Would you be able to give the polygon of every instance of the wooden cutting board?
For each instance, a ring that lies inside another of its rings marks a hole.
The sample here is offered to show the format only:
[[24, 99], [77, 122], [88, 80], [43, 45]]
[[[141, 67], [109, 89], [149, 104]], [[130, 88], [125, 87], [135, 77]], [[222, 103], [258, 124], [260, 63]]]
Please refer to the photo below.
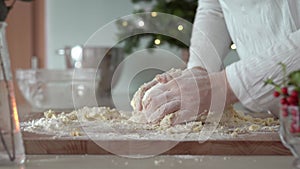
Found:
[[[290, 151], [281, 143], [279, 136], [277, 132], [265, 132], [239, 135], [238, 137], [232, 137], [225, 139], [209, 139], [201, 144], [196, 140], [181, 141], [143, 140], [97, 140], [96, 142], [86, 137], [85, 138], [79, 137], [54, 137], [49, 135], [45, 135], [23, 132], [23, 137], [26, 154], [93, 154], [106, 155], [110, 154], [129, 155], [135, 155], [139, 154], [144, 155], [155, 155], [159, 154], [170, 155], [291, 155]], [[35, 119], [38, 117], [36, 113], [29, 113], [24, 116], [21, 116], [21, 121], [26, 121], [30, 119]]]
[[97, 140], [96, 143], [90, 139], [78, 139], [73, 137], [55, 138], [51, 136], [34, 134], [32, 133], [23, 132], [24, 143], [27, 154], [93, 154], [106, 155], [110, 154], [129, 155], [134, 155], [138, 154], [147, 155], [154, 155], [158, 154], [171, 155], [291, 155], [290, 151], [281, 143], [277, 133], [267, 133], [255, 134], [255, 136], [248, 134], [242, 137], [223, 140], [208, 140], [203, 143], [199, 143], [198, 141], [183, 141], [175, 142], [177, 141], [141, 140]]

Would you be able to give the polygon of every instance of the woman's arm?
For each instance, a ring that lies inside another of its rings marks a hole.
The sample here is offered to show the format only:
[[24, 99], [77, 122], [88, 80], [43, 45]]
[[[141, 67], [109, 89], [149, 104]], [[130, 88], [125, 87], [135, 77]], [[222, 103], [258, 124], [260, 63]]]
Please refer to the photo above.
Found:
[[221, 68], [222, 61], [229, 51], [229, 48], [231, 41], [225, 22], [221, 7], [218, 0], [199, 0], [199, 2], [194, 23], [191, 41], [190, 52], [190, 58], [188, 64], [188, 68], [197, 67], [201, 67], [206, 69], [210, 72], [218, 72]]
[[226, 73], [229, 84], [233, 91], [237, 97], [243, 104], [245, 106], [254, 111], [272, 110], [274, 108], [274, 104], [278, 104], [278, 100], [275, 100], [273, 96], [272, 97], [273, 87], [271, 86], [264, 86], [264, 81], [268, 78], [272, 78], [276, 83], [280, 82], [283, 78], [283, 74], [280, 67], [277, 63], [281, 62], [287, 65], [287, 73], [300, 69], [300, 30], [290, 34], [286, 39], [282, 40], [265, 51], [257, 56], [241, 60], [226, 67]]

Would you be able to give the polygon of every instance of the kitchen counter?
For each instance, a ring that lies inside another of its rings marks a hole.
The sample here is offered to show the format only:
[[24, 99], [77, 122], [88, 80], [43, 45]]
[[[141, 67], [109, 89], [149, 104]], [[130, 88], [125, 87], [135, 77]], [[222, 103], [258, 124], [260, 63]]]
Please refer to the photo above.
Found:
[[176, 169], [189, 168], [214, 169], [220, 168], [223, 169], [292, 169], [292, 163], [294, 158], [291, 156], [158, 156], [150, 158], [144, 158], [140, 159], [128, 158], [116, 156], [111, 155], [107, 156], [85, 155], [81, 156], [70, 155], [66, 156], [44, 155], [28, 155], [27, 159], [25, 164], [21, 166], [0, 166], [0, 169], [36, 169], [40, 168], [47, 169], [66, 169], [70, 168], [75, 169], [83, 169], [81, 168], [90, 169], [96, 168], [123, 169], [131, 169], [152, 168], [150, 169], [159, 168], [172, 168]]

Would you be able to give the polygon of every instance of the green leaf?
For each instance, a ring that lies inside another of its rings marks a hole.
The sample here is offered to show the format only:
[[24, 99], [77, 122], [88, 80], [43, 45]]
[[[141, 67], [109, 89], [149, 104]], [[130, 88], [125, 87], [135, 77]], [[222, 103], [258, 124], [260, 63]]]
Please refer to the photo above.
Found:
[[274, 85], [276, 85], [273, 81], [273, 80], [269, 78], [270, 79], [268, 79], [264, 81], [264, 85], [268, 85], [268, 84], [276, 86]]
[[299, 71], [295, 71], [291, 73], [290, 72], [288, 79], [289, 77], [289, 81], [290, 85], [291, 85], [297, 88], [300, 88], [300, 69]]
[[281, 91], [281, 87], [277, 85], [275, 87], [275, 91], [279, 91], [277, 92], [282, 93]]
[[283, 84], [281, 85], [286, 86], [288, 85], [287, 73], [286, 66], [284, 63], [280, 62], [279, 64], [282, 68], [283, 74]]

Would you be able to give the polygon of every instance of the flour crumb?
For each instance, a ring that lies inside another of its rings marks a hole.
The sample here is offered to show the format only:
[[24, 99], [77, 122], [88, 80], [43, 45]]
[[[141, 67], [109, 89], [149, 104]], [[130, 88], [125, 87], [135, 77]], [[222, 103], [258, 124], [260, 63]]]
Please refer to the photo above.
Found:
[[154, 160], [154, 164], [157, 166], [158, 166], [164, 163], [166, 161], [164, 159], [160, 159], [158, 160]]
[[260, 126], [256, 124], [253, 124], [249, 126], [249, 131], [258, 131], [261, 127]]
[[44, 115], [47, 119], [56, 118], [55, 112], [50, 109], [51, 110], [49, 110], [45, 112], [44, 111]]
[[238, 136], [238, 132], [234, 131], [230, 134], [232, 137], [237, 137]]
[[172, 125], [172, 121], [175, 115], [176, 114], [172, 113], [167, 115], [160, 121], [160, 125], [161, 129], [165, 129], [170, 127]]
[[72, 131], [70, 135], [73, 136], [81, 136], [82, 134], [78, 131]]
[[[21, 123], [21, 127], [23, 131], [41, 134], [53, 135], [53, 137], [68, 136], [76, 137], [81, 136], [91, 136], [103, 139], [160, 139], [158, 140], [169, 139], [176, 140], [185, 138], [194, 140], [199, 139], [199, 135], [205, 125], [213, 125], [217, 126], [214, 132], [215, 135], [223, 137], [237, 137], [240, 135], [253, 132], [271, 132], [278, 131], [279, 127], [279, 120], [272, 118], [255, 118], [235, 110], [231, 107], [225, 110], [219, 123], [211, 120], [207, 122], [207, 114], [203, 114], [195, 121], [172, 125], [172, 122], [176, 116], [174, 113], [166, 115], [160, 122], [155, 124], [147, 123], [143, 114], [141, 114], [134, 112], [123, 112], [107, 107], [85, 107], [68, 113], [58, 113], [51, 110], [44, 112], [42, 117]], [[144, 119], [144, 122], [139, 121]]]

